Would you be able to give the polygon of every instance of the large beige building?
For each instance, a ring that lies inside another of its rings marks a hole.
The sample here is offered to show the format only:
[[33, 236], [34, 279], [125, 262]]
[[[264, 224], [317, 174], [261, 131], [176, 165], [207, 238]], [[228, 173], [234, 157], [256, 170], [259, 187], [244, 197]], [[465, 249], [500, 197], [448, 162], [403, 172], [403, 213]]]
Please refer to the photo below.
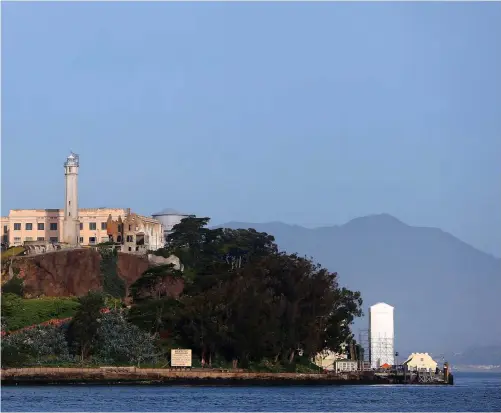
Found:
[[43, 241], [55, 243], [61, 243], [72, 246], [85, 245], [94, 245], [104, 242], [112, 241], [122, 245], [122, 251], [129, 252], [143, 252], [147, 250], [155, 250], [164, 246], [164, 230], [163, 225], [160, 221], [153, 218], [139, 215], [131, 212], [129, 208], [78, 208], [78, 179], [79, 159], [78, 155], [71, 153], [67, 158], [64, 165], [65, 171], [65, 201], [64, 208], [58, 209], [18, 209], [10, 210], [8, 217], [1, 217], [1, 228], [2, 244], [8, 246], [17, 246], [22, 245], [27, 241]]
[[[124, 251], [140, 251], [144, 249], [155, 250], [164, 246], [163, 227], [159, 220], [129, 212], [131, 209], [115, 208], [83, 208], [78, 210], [79, 224], [79, 237], [78, 244], [83, 245], [95, 245], [99, 243], [111, 241], [119, 243], [125, 246]], [[62, 242], [64, 234], [65, 215], [63, 209], [39, 209], [33, 210], [17, 209], [10, 211], [9, 216], [1, 218], [2, 228], [2, 242], [12, 246], [22, 245], [26, 241], [39, 241]], [[113, 221], [119, 221], [123, 224], [117, 227], [113, 227]], [[112, 225], [107, 225], [110, 220]]]

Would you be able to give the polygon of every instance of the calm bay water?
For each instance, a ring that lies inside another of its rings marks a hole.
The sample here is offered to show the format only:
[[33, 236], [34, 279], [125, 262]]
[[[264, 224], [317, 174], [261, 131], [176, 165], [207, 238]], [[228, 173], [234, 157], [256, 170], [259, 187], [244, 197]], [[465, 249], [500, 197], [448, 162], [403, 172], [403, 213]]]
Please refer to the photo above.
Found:
[[112, 386], [90, 385], [54, 386], [29, 386], [1, 387], [1, 411], [158, 411], [253, 411], [361, 411], [398, 412], [409, 411], [470, 411], [481, 411], [488, 412], [501, 411], [501, 374], [477, 373], [455, 373], [455, 386], [405, 386], [400, 385], [362, 386], [317, 386], [243, 387], [149, 386]]

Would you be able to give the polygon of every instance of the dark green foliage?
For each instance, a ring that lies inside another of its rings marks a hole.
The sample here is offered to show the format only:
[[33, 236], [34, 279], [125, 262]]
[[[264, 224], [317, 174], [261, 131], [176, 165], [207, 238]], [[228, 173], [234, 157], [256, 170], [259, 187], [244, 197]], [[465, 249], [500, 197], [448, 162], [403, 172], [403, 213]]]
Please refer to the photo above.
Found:
[[89, 357], [92, 349], [92, 344], [95, 339], [100, 324], [101, 312], [105, 303], [105, 299], [103, 293], [94, 292], [90, 292], [85, 296], [78, 299], [80, 305], [68, 328], [67, 335], [68, 341], [72, 350], [83, 360]]
[[[245, 367], [255, 365], [265, 359], [284, 363], [294, 370], [299, 353], [308, 359], [319, 351], [330, 349], [338, 352], [342, 343], [353, 340], [350, 328], [354, 318], [361, 315], [361, 294], [338, 287], [337, 273], [331, 273], [305, 258], [292, 254], [279, 253], [272, 236], [252, 230], [207, 229], [208, 218], [189, 217], [182, 220], [174, 229], [168, 240], [168, 248], [161, 254], [178, 256], [185, 267], [183, 276], [187, 282], [183, 294], [177, 302], [156, 296], [135, 301], [130, 313], [130, 321], [151, 332], [167, 330], [170, 338], [181, 345], [191, 349], [203, 359], [207, 361], [221, 357]], [[137, 281], [148, 287], [158, 275], [149, 273]]]
[[16, 275], [15, 274], [12, 278], [3, 285], [1, 290], [3, 295], [4, 294], [15, 294], [21, 297], [23, 296], [23, 290], [24, 284], [23, 280]]
[[147, 298], [159, 298], [165, 294], [165, 288], [158, 288], [165, 282], [167, 278], [175, 278], [182, 277], [182, 273], [174, 269], [174, 265], [170, 264], [161, 265], [150, 268], [144, 272], [140, 278], [129, 287], [130, 295], [136, 303]]
[[103, 281], [103, 289], [105, 293], [114, 297], [121, 298], [125, 298], [126, 288], [125, 281], [118, 276], [117, 269], [118, 254], [116, 248], [110, 247], [113, 243], [103, 243], [98, 245], [101, 257], [100, 268]]
[[14, 331], [32, 325], [41, 323], [53, 319], [59, 319], [71, 317], [75, 314], [78, 307], [78, 303], [76, 299], [72, 298], [59, 298], [49, 297], [33, 299], [22, 299], [18, 296], [13, 294], [2, 294], [2, 301], [1, 305], [2, 313], [2, 317], [6, 325], [6, 331]]

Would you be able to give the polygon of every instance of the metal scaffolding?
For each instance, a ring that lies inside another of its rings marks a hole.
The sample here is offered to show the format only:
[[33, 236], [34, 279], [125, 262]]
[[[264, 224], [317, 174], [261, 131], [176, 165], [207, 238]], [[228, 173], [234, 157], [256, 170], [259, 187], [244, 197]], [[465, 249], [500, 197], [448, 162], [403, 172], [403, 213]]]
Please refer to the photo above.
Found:
[[358, 343], [361, 349], [360, 360], [359, 358], [360, 363], [359, 368], [361, 370], [366, 370], [370, 361], [369, 356], [370, 352], [369, 339], [369, 329], [360, 329], [359, 332]]
[[369, 332], [369, 357], [372, 368], [378, 368], [384, 364], [394, 365], [395, 363], [394, 337], [383, 334], [378, 334], [374, 335]]

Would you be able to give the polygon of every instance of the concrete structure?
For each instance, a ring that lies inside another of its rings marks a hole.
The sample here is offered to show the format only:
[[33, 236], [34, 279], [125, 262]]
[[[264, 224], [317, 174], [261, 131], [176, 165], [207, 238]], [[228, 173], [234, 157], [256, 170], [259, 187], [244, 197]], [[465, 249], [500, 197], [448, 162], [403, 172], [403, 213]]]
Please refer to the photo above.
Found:
[[2, 247], [7, 247], [9, 244], [9, 218], [7, 217], [1, 217], [0, 219], [0, 223], [1, 229], [0, 227], [1, 233], [0, 232], [1, 239], [1, 243]]
[[331, 371], [335, 370], [335, 362], [338, 360], [346, 360], [347, 358], [346, 354], [342, 354], [330, 351], [325, 351], [320, 353], [319, 353], [313, 358], [312, 362], [316, 365], [324, 370]]
[[[77, 211], [79, 219], [79, 244], [85, 246], [94, 245], [111, 240], [125, 246], [121, 249], [125, 251], [144, 252], [148, 250], [155, 250], [163, 246], [163, 226], [159, 221], [133, 213], [129, 209], [119, 208], [82, 208]], [[61, 209], [38, 209], [34, 210], [11, 210], [8, 217], [2, 218], [2, 227], [7, 225], [8, 241], [10, 246], [24, 245], [25, 241], [48, 241], [52, 243], [57, 243], [64, 238], [65, 210]], [[121, 226], [119, 233], [116, 232], [118, 225], [113, 227], [113, 222], [120, 222]]]
[[369, 312], [369, 357], [372, 368], [378, 368], [384, 364], [394, 365], [395, 356], [394, 345], [394, 307], [384, 303], [378, 303], [370, 307]]
[[170, 208], [167, 208], [163, 210], [152, 215], [152, 217], [158, 220], [162, 223], [164, 227], [164, 231], [165, 239], [167, 239], [167, 236], [171, 233], [173, 228], [176, 224], [180, 223], [182, 219], [192, 216], [189, 214], [182, 213]]
[[71, 153], [64, 164], [65, 172], [65, 204], [63, 209], [33, 209], [29, 210], [21, 209], [10, 210], [9, 217], [1, 217], [2, 246], [18, 246], [26, 244], [30, 253], [39, 253], [54, 249], [51, 244], [62, 243], [66, 246], [88, 245], [92, 246], [104, 242], [112, 241], [122, 245], [122, 251], [129, 252], [145, 252], [149, 250], [155, 250], [164, 246], [164, 232], [162, 223], [152, 218], [131, 213], [130, 209], [116, 208], [78, 208], [78, 183], [79, 161], [78, 155]]
[[336, 373], [347, 372], [357, 371], [358, 369], [358, 362], [355, 360], [336, 360], [334, 363], [334, 370]]
[[438, 365], [438, 363], [432, 359], [432, 357], [427, 353], [412, 353], [403, 364], [403, 365], [407, 367], [409, 371], [428, 371], [435, 372]]
[[79, 245], [80, 227], [78, 212], [78, 180], [79, 156], [71, 152], [64, 164], [65, 172], [65, 202], [63, 224], [63, 233], [62, 242], [69, 245]]

